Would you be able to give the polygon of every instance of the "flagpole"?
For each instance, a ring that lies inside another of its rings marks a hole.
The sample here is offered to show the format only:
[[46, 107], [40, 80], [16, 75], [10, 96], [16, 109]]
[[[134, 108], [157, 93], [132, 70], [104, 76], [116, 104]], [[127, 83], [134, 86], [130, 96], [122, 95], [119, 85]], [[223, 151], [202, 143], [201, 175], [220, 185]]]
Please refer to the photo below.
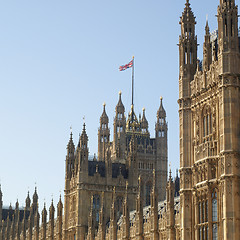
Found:
[[133, 60], [132, 73], [132, 106], [134, 106], [134, 57], [133, 55]]

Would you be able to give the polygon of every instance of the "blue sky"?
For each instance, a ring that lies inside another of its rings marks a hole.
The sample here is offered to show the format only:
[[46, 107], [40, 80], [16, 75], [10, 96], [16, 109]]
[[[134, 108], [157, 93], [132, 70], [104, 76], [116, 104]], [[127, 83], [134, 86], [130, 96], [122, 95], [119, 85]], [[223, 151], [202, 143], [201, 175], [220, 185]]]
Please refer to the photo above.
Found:
[[[77, 0], [64, 1], [60, 0], [43, 0], [39, 1], [21, 0], [0, 0], [0, 80], [1, 86], [0, 103], [0, 176], [3, 193], [4, 205], [15, 204], [17, 197], [21, 207], [24, 203], [28, 188], [32, 196], [36, 182], [39, 194], [40, 208], [45, 198], [49, 208], [51, 197], [56, 202], [59, 196], [59, 192], [64, 190], [64, 180], [66, 148], [72, 124], [75, 144], [82, 129], [83, 117], [85, 116], [89, 141], [90, 154], [97, 153], [97, 131], [102, 110], [102, 103], [106, 101], [106, 108], [110, 121], [111, 131], [115, 107], [117, 103], [119, 90], [122, 90], [122, 97], [127, 113], [130, 109], [131, 99], [131, 70], [119, 72], [118, 67], [129, 62], [135, 55], [135, 111], [139, 114], [146, 107], [146, 116], [149, 122], [151, 135], [154, 136], [154, 127], [161, 96], [166, 110], [169, 129], [168, 139], [169, 149], [169, 158], [174, 172], [179, 167], [178, 96], [178, 49], [177, 45], [180, 32], [179, 19], [184, 8], [185, 0], [175, 0], [163, 1], [151, 0], [147, 1], [139, 0], [123, 1], [105, 0], [91, 0], [87, 1]], [[191, 0], [191, 4], [197, 19], [196, 31], [198, 35], [199, 49], [199, 58], [202, 59], [202, 46], [206, 15], [208, 14], [210, 29], [217, 29], [217, 22], [216, 17], [218, 1], [200, 0]]]

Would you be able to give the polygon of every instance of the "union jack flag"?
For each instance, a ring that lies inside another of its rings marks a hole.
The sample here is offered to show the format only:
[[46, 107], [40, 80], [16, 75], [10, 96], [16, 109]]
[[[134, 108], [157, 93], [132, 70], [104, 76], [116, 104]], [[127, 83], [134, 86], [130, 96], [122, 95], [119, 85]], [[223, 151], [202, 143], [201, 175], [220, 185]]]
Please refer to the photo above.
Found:
[[128, 64], [120, 66], [119, 69], [119, 71], [123, 71], [129, 68], [133, 67], [133, 60], [131, 60]]

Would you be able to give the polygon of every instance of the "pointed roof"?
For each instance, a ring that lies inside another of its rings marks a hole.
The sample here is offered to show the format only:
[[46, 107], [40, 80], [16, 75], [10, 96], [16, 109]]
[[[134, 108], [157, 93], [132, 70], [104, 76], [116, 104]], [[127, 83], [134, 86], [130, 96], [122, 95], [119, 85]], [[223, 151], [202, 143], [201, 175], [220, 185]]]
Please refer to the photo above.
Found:
[[141, 120], [141, 128], [144, 129], [148, 129], [148, 122], [145, 115], [145, 108], [143, 108], [143, 112]]
[[160, 106], [157, 113], [157, 117], [160, 118], [165, 118], [166, 116], [166, 112], [163, 106], [163, 97], [160, 97]]
[[182, 16], [180, 22], [180, 23], [185, 22], [191, 22], [196, 23], [195, 21], [195, 17], [192, 10], [190, 6], [189, 0], [186, 0], [184, 11], [183, 10]]
[[80, 137], [81, 140], [85, 140], [88, 141], [88, 137], [86, 131], [86, 125], [84, 121], [82, 133]]
[[38, 199], [37, 188], [36, 186], [35, 189], [33, 196], [33, 203], [37, 203]]
[[71, 131], [70, 133], [70, 137], [67, 147], [68, 150], [73, 149], [75, 148], [74, 141], [73, 143], [73, 138], [72, 127], [70, 127]]
[[103, 106], [103, 110], [102, 114], [100, 118], [100, 123], [108, 123], [108, 117], [106, 113], [106, 103], [104, 103]]
[[121, 97], [122, 93], [123, 92], [119, 91], [119, 98], [118, 102], [116, 106], [116, 113], [119, 112], [124, 112], [125, 110], [125, 108], [122, 102], [122, 101]]
[[27, 197], [25, 201], [26, 205], [26, 207], [30, 207], [31, 202], [29, 194], [29, 190], [27, 196]]
[[208, 35], [206, 36], [210, 35], [210, 30], [208, 22], [208, 19], [206, 19], [205, 33], [205, 35]]

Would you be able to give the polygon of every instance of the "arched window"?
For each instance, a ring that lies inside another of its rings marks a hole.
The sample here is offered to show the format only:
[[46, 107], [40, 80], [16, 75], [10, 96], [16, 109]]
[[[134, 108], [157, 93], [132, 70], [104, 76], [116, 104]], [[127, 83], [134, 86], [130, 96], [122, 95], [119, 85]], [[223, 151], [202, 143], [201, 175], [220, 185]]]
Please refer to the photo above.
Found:
[[150, 203], [150, 197], [152, 186], [151, 182], [147, 182], [146, 187], [146, 194], [145, 198], [146, 196], [145, 200], [146, 198], [145, 204], [146, 206], [150, 205], [151, 201]]
[[99, 218], [100, 204], [100, 196], [97, 194], [93, 196], [93, 210], [95, 211], [96, 221], [97, 222], [99, 222]]
[[216, 240], [218, 239], [218, 228], [217, 223], [218, 219], [217, 206], [217, 193], [215, 189], [212, 194], [212, 234], [213, 238], [211, 239]]
[[212, 118], [211, 111], [210, 107], [203, 109], [203, 120], [202, 124], [203, 128], [203, 138], [205, 138], [209, 137], [212, 133]]

